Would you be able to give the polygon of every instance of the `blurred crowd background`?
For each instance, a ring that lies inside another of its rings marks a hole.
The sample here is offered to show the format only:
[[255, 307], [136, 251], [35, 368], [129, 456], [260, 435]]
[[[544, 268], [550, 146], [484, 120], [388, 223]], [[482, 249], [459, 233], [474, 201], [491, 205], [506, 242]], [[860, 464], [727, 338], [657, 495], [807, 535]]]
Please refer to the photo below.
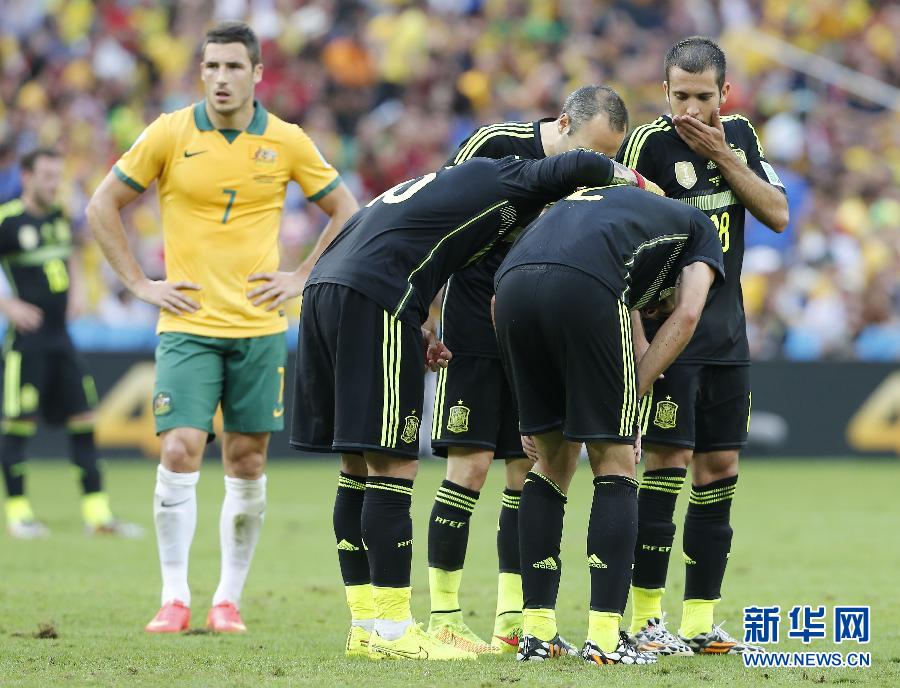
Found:
[[[662, 92], [663, 56], [674, 40], [698, 33], [718, 38], [728, 57], [732, 94], [723, 112], [745, 113], [755, 124], [767, 153], [788, 188], [792, 223], [783, 236], [750, 222], [743, 280], [752, 351], [754, 358], [900, 360], [900, 100], [885, 108], [808, 74], [803, 65], [785, 66], [779, 52], [754, 39], [759, 31], [878, 80], [887, 98], [900, 84], [900, 4], [884, 0], [397, 0], [393, 2], [264, 0], [4, 0], [0, 31], [0, 203], [19, 194], [18, 156], [40, 144], [55, 144], [66, 154], [65, 206], [82, 241], [79, 256], [85, 280], [74, 306], [73, 330], [80, 344], [91, 349], [153, 347], [154, 310], [128, 296], [105, 265], [84, 226], [84, 207], [93, 189], [119, 156], [160, 112], [181, 108], [200, 98], [198, 46], [209, 23], [228, 18], [249, 20], [263, 42], [264, 79], [256, 93], [269, 110], [304, 127], [363, 203], [398, 182], [439, 167], [462, 138], [480, 123], [556, 115], [567, 93], [586, 83], [610, 84], [625, 98], [633, 128], [668, 111]], [[151, 189], [126, 217], [136, 252], [148, 275], [162, 276], [163, 256], [156, 196]], [[310, 248], [324, 220], [292, 184], [283, 219], [284, 263], [294, 267]]]

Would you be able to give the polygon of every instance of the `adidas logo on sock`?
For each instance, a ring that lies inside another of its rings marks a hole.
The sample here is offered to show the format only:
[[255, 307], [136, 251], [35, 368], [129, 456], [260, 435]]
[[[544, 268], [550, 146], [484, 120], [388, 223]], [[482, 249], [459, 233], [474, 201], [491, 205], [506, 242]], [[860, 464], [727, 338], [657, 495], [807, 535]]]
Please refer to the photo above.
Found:
[[360, 548], [347, 541], [346, 539], [342, 539], [337, 545], [337, 550], [350, 551], [359, 551]]
[[603, 569], [607, 569], [608, 567], [597, 555], [591, 554], [587, 559], [589, 567], [594, 568]]
[[556, 562], [551, 556], [541, 561], [532, 564], [532, 567], [536, 569], [542, 569], [555, 571], [559, 569]]

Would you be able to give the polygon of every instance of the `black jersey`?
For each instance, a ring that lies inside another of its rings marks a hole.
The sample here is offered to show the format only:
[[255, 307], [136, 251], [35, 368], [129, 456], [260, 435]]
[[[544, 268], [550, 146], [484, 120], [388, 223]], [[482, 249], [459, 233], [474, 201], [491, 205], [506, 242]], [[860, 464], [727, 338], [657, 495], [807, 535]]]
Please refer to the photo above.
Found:
[[[490, 302], [493, 295], [493, 279], [497, 269], [511, 246], [515, 233], [511, 233], [483, 260], [454, 274], [447, 283], [442, 306], [442, 338], [446, 346], [454, 353], [499, 357], [490, 311]], [[545, 157], [540, 130], [541, 121], [554, 121], [550, 118], [533, 122], [508, 122], [481, 127], [471, 134], [448, 160], [446, 166], [455, 165], [474, 157], [500, 158], [511, 155], [526, 159], [541, 159]], [[535, 216], [519, 218], [521, 226], [527, 225]]]
[[[727, 279], [722, 288], [712, 294], [692, 339], [678, 360], [697, 363], [745, 364], [750, 361], [740, 279], [744, 249], [745, 209], [722, 176], [714, 162], [701, 158], [678, 135], [669, 116], [662, 116], [652, 123], [636, 128], [626, 140], [616, 157], [620, 162], [635, 169], [662, 187], [668, 197], [680, 200], [706, 213], [716, 226], [723, 249]], [[784, 187], [774, 170], [765, 158], [761, 144], [749, 120], [739, 115], [721, 116], [727, 142], [734, 152], [761, 178], [784, 191]], [[652, 335], [658, 325], [647, 322], [648, 338]]]
[[555, 264], [577, 269], [590, 275], [607, 287], [630, 309], [639, 309], [655, 301], [658, 295], [672, 287], [684, 266], [698, 261], [707, 263], [717, 272], [717, 284], [724, 278], [723, 255], [715, 226], [705, 214], [694, 208], [624, 184], [605, 187], [579, 190], [557, 203], [530, 226], [513, 247], [497, 271], [496, 282], [500, 281], [505, 273], [516, 267], [532, 264]]
[[400, 320], [419, 327], [426, 320], [431, 299], [453, 273], [482, 259], [520, 225], [520, 218], [533, 216], [545, 205], [566, 195], [581, 186], [595, 186], [609, 183], [613, 176], [613, 161], [593, 151], [577, 150], [537, 161], [506, 157], [499, 160], [477, 158], [397, 185], [357, 211], [315, 264], [307, 284], [325, 282], [342, 284], [365, 295]]
[[55, 210], [44, 216], [35, 216], [26, 211], [21, 200], [17, 199], [0, 206], [0, 260], [13, 293], [22, 300], [39, 307], [43, 312], [43, 324], [37, 332], [17, 335], [37, 345], [65, 335], [69, 282], [67, 262], [73, 248], [70, 225], [60, 210]]

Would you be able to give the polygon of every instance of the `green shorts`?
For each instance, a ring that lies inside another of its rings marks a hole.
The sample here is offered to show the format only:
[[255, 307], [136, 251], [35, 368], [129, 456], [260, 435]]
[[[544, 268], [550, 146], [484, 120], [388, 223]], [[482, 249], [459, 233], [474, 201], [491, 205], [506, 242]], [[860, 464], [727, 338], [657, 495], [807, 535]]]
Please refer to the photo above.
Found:
[[213, 435], [213, 419], [217, 406], [221, 403], [225, 432], [254, 433], [281, 431], [284, 425], [284, 388], [286, 357], [286, 343], [284, 334], [245, 338], [215, 338], [182, 333], [163, 332], [156, 350], [156, 375], [153, 400], [153, 409], [157, 434], [174, 428], [194, 427]]

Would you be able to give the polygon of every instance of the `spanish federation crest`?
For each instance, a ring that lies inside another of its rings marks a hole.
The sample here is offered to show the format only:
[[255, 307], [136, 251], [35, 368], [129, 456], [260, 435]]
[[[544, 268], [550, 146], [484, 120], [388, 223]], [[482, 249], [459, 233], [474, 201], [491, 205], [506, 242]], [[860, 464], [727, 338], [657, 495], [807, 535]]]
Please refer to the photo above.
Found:
[[405, 416], [405, 424], [400, 439], [407, 444], [411, 444], [417, 441], [420, 422], [418, 418], [413, 415]]
[[459, 405], [452, 406], [449, 411], [449, 416], [447, 426], [448, 430], [455, 433], [460, 433], [468, 431], [468, 422], [471, 409], [461, 404], [463, 400], [459, 400]]
[[697, 181], [697, 177], [695, 169], [692, 163], [688, 161], [675, 162], [675, 175], [676, 179], [680, 185], [687, 189], [693, 188]]
[[656, 411], [654, 419], [654, 425], [664, 429], [670, 429], [675, 427], [678, 408], [678, 404], [669, 399], [659, 401], [656, 407]]

